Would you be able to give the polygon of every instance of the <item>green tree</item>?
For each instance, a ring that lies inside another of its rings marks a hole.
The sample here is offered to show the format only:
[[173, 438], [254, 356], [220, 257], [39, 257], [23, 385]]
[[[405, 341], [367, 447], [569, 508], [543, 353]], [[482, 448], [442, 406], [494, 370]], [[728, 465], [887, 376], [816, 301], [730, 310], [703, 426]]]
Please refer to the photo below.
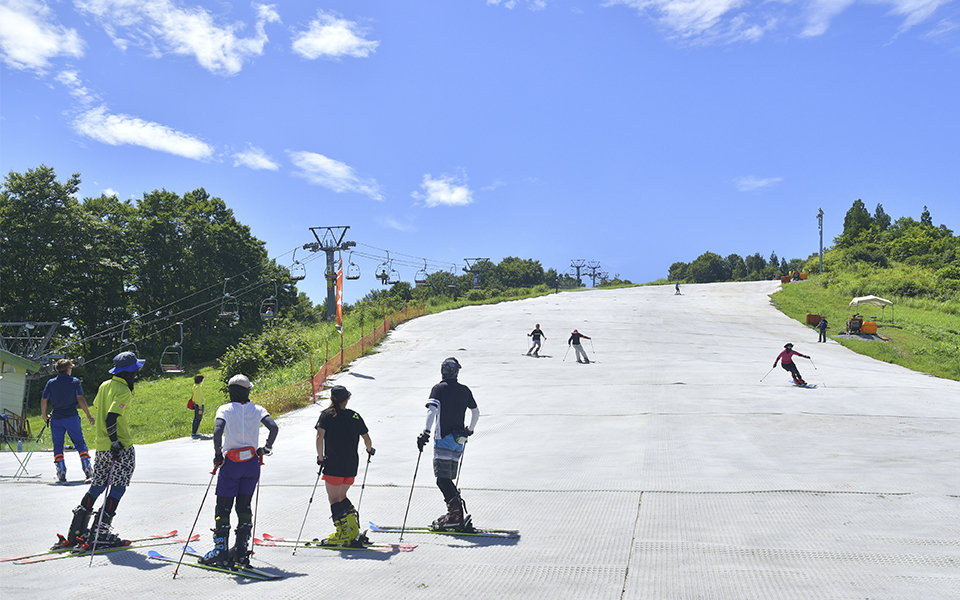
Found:
[[696, 283], [705, 283], [723, 281], [729, 279], [729, 274], [726, 269], [723, 258], [716, 254], [711, 252], [705, 252], [691, 262], [688, 268], [688, 273], [689, 279]]
[[532, 287], [544, 283], [544, 271], [539, 261], [528, 259], [522, 259], [515, 257], [506, 257], [496, 266], [497, 274], [497, 278], [502, 285], [508, 287]]
[[757, 280], [765, 278], [765, 270], [767, 266], [766, 261], [759, 252], [748, 256], [745, 259], [746, 266], [748, 271], [748, 279]]
[[888, 230], [891, 224], [891, 217], [883, 210], [882, 204], [878, 203], [873, 217], [873, 223], [878, 230], [882, 232]]
[[745, 260], [739, 255], [734, 253], [729, 255], [724, 259], [726, 271], [730, 273], [730, 279], [737, 281], [746, 280], [749, 274]]
[[846, 214], [844, 220], [844, 228], [842, 234], [835, 239], [835, 244], [840, 247], [848, 247], [857, 242], [860, 237], [868, 232], [871, 228], [873, 224], [873, 220], [864, 203], [861, 199], [856, 199]]
[[668, 272], [668, 280], [683, 282], [687, 281], [688, 273], [688, 263], [678, 261], [670, 265]]
[[933, 223], [932, 218], [927, 206], [924, 205], [922, 214], [921, 212], [920, 223], [923, 225], [932, 227]]

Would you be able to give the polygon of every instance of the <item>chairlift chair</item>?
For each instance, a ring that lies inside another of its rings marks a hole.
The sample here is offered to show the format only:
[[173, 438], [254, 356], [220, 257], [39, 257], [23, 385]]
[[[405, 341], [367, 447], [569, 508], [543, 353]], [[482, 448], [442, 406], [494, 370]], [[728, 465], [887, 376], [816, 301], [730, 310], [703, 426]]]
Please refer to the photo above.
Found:
[[387, 260], [377, 266], [375, 271], [377, 279], [379, 279], [383, 285], [387, 285], [391, 284], [391, 276], [393, 271], [392, 266], [392, 262], [389, 258], [389, 252], [387, 252]]
[[238, 299], [230, 295], [227, 291], [227, 284], [230, 278], [226, 278], [224, 282], [223, 296], [221, 300], [220, 311], [219, 309], [218, 317], [225, 320], [232, 320], [234, 325], [240, 318], [239, 311], [239, 303]]
[[160, 361], [161, 369], [164, 374], [181, 374], [184, 372], [183, 367], [183, 334], [182, 321], [176, 324], [179, 328], [179, 340], [173, 344], [166, 347], [161, 354]]
[[123, 323], [120, 336], [121, 347], [120, 351], [126, 351], [130, 350], [135, 354], [139, 356], [137, 345], [133, 342], [127, 339], [126, 328], [129, 323], [129, 321]]
[[426, 261], [424, 261], [424, 267], [419, 271], [415, 274], [414, 282], [417, 286], [421, 286], [427, 283], [428, 275], [426, 268], [427, 266]]
[[359, 266], [352, 261], [352, 256], [353, 252], [351, 252], [348, 258], [348, 264], [346, 276], [346, 279], [351, 280], [356, 280], [360, 278], [361, 274]]
[[306, 270], [304, 265], [295, 259], [296, 251], [295, 247], [293, 254], [293, 264], [289, 267], [290, 277], [291, 281], [300, 281], [306, 278]]
[[401, 279], [399, 272], [394, 269], [391, 269], [388, 275], [388, 279], [386, 283], [390, 285], [400, 283]]
[[274, 292], [273, 296], [266, 298], [261, 302], [260, 311], [260, 316], [263, 321], [270, 321], [276, 318], [279, 312], [278, 291], [276, 281], [273, 281], [274, 287]]

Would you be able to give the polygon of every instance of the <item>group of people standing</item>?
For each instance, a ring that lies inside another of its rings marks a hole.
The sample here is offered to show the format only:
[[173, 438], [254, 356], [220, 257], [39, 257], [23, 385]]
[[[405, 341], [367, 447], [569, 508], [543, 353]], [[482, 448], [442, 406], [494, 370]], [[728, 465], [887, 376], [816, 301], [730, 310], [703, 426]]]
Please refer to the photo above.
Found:
[[[253, 517], [251, 502], [259, 482], [262, 457], [271, 455], [280, 428], [265, 408], [250, 400], [252, 384], [247, 376], [238, 373], [226, 382], [230, 401], [217, 408], [213, 433], [214, 473], [218, 472], [212, 548], [199, 562], [215, 566], [249, 565]], [[60, 535], [55, 547], [94, 545], [103, 548], [126, 544], [112, 529], [112, 522], [137, 463], [128, 415], [134, 402], [134, 382], [145, 361], [131, 352], [122, 352], [113, 358], [112, 378], [101, 385], [94, 400], [95, 417], [90, 414], [85, 402], [81, 405], [96, 428], [93, 447], [97, 450], [91, 472], [91, 485], [74, 511], [66, 536]], [[441, 381], [432, 388], [426, 404], [427, 413], [424, 430], [415, 438], [420, 453], [434, 434], [434, 473], [447, 510], [432, 524], [435, 529], [468, 531], [472, 524], [455, 481], [467, 438], [474, 432], [480, 413], [470, 388], [458, 382], [460, 362], [452, 356], [441, 363]], [[322, 542], [334, 546], [356, 546], [366, 541], [360, 532], [358, 512], [347, 496], [359, 469], [358, 444], [362, 440], [369, 460], [376, 452], [366, 425], [358, 413], [346, 407], [352, 395], [342, 384], [331, 388], [329, 406], [322, 411], [315, 426], [317, 462], [324, 481], [335, 531]], [[237, 520], [232, 548], [230, 543], [231, 515], [235, 511]], [[105, 491], [107, 496], [99, 511], [94, 511], [94, 504]], [[268, 430], [266, 442], [259, 446], [261, 424]], [[78, 380], [69, 389], [82, 399]], [[466, 410], [471, 411], [470, 426], [465, 425]], [[191, 402], [199, 400], [195, 389]], [[96, 512], [97, 518], [91, 526], [90, 519]], [[194, 379], [198, 387], [203, 381]]]

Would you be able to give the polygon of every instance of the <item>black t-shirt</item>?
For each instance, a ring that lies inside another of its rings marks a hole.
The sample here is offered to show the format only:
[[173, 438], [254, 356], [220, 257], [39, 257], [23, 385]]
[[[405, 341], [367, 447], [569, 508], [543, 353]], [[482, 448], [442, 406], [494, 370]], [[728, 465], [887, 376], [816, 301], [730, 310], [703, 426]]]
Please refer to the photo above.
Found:
[[440, 433], [435, 437], [441, 438], [447, 435], [464, 429], [464, 417], [467, 408], [478, 408], [470, 389], [466, 386], [454, 380], [444, 380], [433, 387], [430, 394], [429, 406], [434, 403], [438, 406], [438, 412], [437, 421]]
[[580, 345], [580, 338], [591, 339], [587, 336], [579, 333], [572, 333], [567, 343], [571, 343], [575, 345]]
[[535, 328], [531, 333], [533, 340], [538, 340], [544, 335], [542, 331], [539, 328]]
[[359, 414], [349, 409], [343, 409], [336, 415], [332, 409], [322, 411], [315, 428], [325, 430], [324, 443], [324, 450], [326, 457], [324, 473], [332, 476], [345, 477], [355, 477], [358, 471], [359, 459], [357, 450], [360, 437], [369, 431]]

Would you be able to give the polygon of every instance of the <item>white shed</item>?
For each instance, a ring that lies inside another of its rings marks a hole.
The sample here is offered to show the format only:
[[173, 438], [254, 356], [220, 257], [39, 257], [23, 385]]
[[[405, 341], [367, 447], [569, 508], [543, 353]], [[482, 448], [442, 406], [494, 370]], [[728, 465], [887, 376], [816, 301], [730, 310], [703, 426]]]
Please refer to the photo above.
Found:
[[29, 372], [36, 372], [41, 369], [41, 365], [0, 348], [0, 413], [4, 410], [23, 416], [24, 392], [26, 385], [26, 377]]

